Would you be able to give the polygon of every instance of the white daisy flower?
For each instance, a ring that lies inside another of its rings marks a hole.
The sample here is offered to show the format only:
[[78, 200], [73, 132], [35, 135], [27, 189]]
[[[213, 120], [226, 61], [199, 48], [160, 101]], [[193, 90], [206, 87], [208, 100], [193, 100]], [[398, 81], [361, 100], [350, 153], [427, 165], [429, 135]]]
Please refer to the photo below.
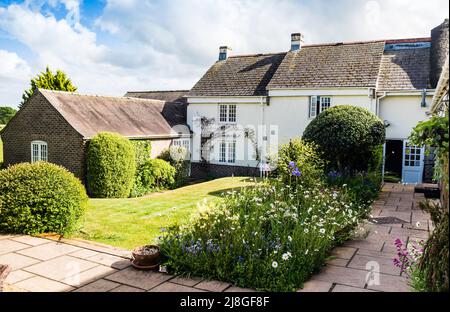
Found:
[[278, 266], [278, 263], [275, 261], [272, 262], [272, 267], [275, 268], [279, 267]]

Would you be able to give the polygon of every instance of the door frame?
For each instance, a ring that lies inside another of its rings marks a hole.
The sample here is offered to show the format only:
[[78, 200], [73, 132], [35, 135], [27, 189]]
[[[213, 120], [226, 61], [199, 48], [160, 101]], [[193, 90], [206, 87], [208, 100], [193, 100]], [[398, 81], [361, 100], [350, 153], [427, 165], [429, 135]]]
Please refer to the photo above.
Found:
[[[416, 183], [414, 184], [419, 184], [422, 183], [423, 179], [424, 161], [424, 155], [425, 149], [422, 145], [422, 147], [420, 147], [421, 152], [420, 157], [419, 181]], [[405, 158], [406, 144], [410, 141], [406, 139], [403, 139], [402, 162], [402, 183], [405, 184], [406, 184], [405, 180], [404, 182], [405, 161]], [[408, 184], [412, 184], [414, 183], [408, 183]]]

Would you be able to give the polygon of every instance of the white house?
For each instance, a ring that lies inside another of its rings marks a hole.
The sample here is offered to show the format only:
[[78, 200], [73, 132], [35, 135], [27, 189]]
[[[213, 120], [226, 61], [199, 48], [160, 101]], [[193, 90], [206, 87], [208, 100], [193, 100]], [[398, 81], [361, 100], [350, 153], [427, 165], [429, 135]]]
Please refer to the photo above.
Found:
[[220, 47], [219, 59], [205, 74], [187, 95], [187, 123], [193, 132], [191, 148], [192, 154], [192, 171], [194, 175], [204, 173], [206, 169], [210, 175], [217, 176], [258, 174], [270, 155], [280, 144], [288, 142], [291, 138], [300, 137], [309, 122], [324, 110], [332, 106], [345, 104], [365, 107], [385, 121], [387, 138], [385, 146], [385, 170], [397, 173], [405, 183], [419, 183], [423, 181], [424, 165], [424, 150], [420, 147], [409, 146], [407, 139], [412, 129], [418, 122], [427, 118], [437, 81], [432, 81], [433, 71], [444, 50], [448, 53], [448, 43], [442, 44], [448, 34], [448, 19], [432, 31], [432, 37], [407, 39], [304, 45], [301, 34], [291, 34], [291, 51], [274, 54], [261, 54], [237, 56], [228, 56], [228, 47]]

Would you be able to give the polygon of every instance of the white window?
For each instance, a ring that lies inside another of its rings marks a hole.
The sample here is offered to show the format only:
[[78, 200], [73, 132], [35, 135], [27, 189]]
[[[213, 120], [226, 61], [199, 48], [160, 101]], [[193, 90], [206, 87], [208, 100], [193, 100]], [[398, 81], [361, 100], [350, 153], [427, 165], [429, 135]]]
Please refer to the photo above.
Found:
[[190, 139], [186, 139], [182, 138], [184, 139], [176, 139], [172, 141], [172, 145], [178, 147], [182, 147], [186, 149], [188, 152], [190, 149]]
[[32, 141], [31, 144], [31, 162], [43, 161], [47, 161], [48, 159], [48, 147], [46, 142], [42, 141]]
[[329, 97], [316, 96], [312, 96], [310, 97], [309, 110], [309, 116], [310, 118], [314, 118], [319, 114], [329, 108], [330, 108], [331, 104], [331, 98]]
[[228, 142], [228, 153], [227, 162], [230, 163], [235, 163], [236, 153], [236, 142], [234, 141], [230, 142]]
[[219, 122], [224, 123], [235, 123], [237, 114], [236, 113], [236, 105], [234, 104], [220, 104], [219, 107]]

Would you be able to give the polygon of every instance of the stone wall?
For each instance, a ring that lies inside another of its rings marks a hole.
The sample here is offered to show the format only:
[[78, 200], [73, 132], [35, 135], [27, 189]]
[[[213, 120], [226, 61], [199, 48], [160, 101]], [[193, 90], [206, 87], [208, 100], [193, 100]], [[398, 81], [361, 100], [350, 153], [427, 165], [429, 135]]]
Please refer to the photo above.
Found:
[[431, 36], [432, 42], [431, 42], [430, 65], [430, 72], [431, 70], [430, 79], [431, 87], [435, 88], [439, 80], [440, 75], [449, 51], [449, 21], [447, 18], [442, 24], [438, 26], [431, 30]]

